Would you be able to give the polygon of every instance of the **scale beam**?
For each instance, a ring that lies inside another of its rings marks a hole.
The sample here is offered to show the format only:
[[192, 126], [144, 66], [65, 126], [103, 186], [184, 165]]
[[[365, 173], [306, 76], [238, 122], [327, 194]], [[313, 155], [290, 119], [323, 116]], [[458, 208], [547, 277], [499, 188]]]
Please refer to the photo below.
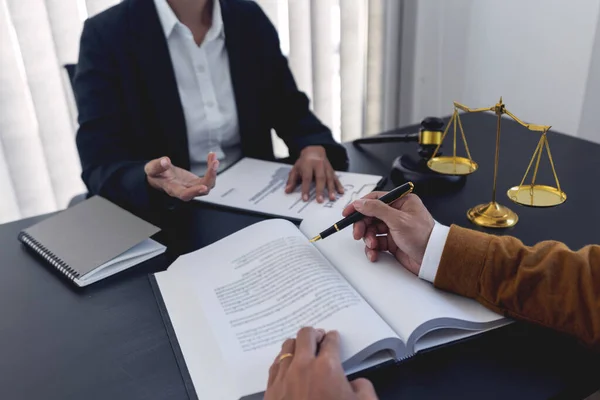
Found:
[[470, 108], [464, 105], [457, 102], [453, 102], [454, 106], [454, 107], [466, 112], [473, 113], [478, 112], [493, 111], [495, 110], [495, 106], [486, 108]]
[[535, 131], [544, 133], [548, 131], [551, 127], [552, 126], [541, 125], [526, 123], [517, 117], [512, 113], [505, 108], [502, 111], [510, 117], [516, 122], [528, 129], [532, 131]]

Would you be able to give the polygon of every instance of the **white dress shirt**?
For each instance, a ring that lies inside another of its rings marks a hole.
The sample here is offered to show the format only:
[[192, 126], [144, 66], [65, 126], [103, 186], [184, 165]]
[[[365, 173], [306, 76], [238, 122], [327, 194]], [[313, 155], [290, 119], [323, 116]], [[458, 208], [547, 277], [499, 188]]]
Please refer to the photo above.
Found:
[[426, 280], [433, 283], [435, 279], [443, 251], [450, 228], [444, 225], [440, 224], [436, 221], [428, 242], [419, 273], [419, 278]]
[[154, 0], [160, 21], [166, 38], [173, 67], [186, 123], [191, 169], [196, 175], [203, 176], [206, 171], [206, 158], [209, 152], [215, 152], [220, 162], [220, 170], [224, 169], [241, 158], [241, 149], [236, 104], [231, 80], [228, 56], [225, 45], [225, 35], [219, 1], [215, 0], [213, 4], [212, 24], [200, 46], [196, 44], [189, 28], [180, 22], [166, 0]]

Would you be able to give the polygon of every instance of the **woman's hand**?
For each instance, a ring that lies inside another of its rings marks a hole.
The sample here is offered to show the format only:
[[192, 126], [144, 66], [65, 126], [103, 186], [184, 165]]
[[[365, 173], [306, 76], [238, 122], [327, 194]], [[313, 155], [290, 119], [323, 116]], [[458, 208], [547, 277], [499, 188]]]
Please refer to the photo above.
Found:
[[184, 201], [188, 201], [198, 196], [207, 195], [215, 185], [219, 162], [216, 158], [215, 153], [209, 153], [207, 160], [208, 167], [205, 177], [199, 177], [187, 170], [174, 166], [168, 157], [162, 157], [151, 161], [146, 164], [144, 169], [147, 176], [148, 183], [155, 189], [163, 191], [170, 196]]
[[304, 201], [310, 200], [310, 186], [314, 179], [316, 185], [315, 192], [316, 199], [318, 203], [324, 203], [324, 190], [327, 188], [329, 199], [333, 201], [336, 199], [336, 192], [343, 194], [344, 189], [327, 157], [324, 146], [309, 146], [303, 149], [298, 159], [289, 174], [285, 192], [290, 194], [301, 181], [302, 197]]

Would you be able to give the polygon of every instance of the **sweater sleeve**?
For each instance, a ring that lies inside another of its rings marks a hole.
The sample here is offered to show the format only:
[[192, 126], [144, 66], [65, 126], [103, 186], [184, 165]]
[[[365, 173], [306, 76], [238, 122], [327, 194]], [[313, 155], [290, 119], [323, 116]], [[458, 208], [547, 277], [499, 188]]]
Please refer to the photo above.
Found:
[[508, 236], [496, 236], [458, 227], [453, 225], [448, 235], [434, 283], [438, 288], [475, 299], [488, 308], [512, 318], [524, 320], [557, 330], [574, 336], [589, 345], [600, 348], [600, 245], [589, 245], [577, 251], [572, 251], [562, 243], [551, 241], [542, 242], [532, 247], [526, 246], [516, 238]]

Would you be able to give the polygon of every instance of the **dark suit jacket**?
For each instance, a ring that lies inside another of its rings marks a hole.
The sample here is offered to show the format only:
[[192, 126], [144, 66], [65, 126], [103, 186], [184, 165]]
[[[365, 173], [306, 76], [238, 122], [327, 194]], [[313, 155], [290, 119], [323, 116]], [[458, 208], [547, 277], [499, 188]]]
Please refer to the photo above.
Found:
[[[153, 0], [125, 0], [114, 7], [86, 21], [81, 38], [79, 59], [74, 84], [80, 126], [77, 136], [77, 145], [83, 168], [82, 177], [91, 194], [99, 194], [144, 217], [153, 209], [175, 204], [148, 186], [143, 167], [149, 160], [168, 155], [175, 165], [188, 169], [190, 165], [185, 121], [168, 48]], [[277, 32], [258, 5], [249, 0], [220, 0], [232, 81], [237, 107], [242, 148], [244, 156], [270, 160], [274, 158], [270, 133], [273, 128], [288, 146], [292, 157], [297, 157], [303, 147], [311, 145], [325, 145], [330, 160], [336, 169], [347, 168], [346, 151], [332, 139], [331, 132], [309, 110], [307, 97], [297, 89], [285, 57], [281, 54]]]

